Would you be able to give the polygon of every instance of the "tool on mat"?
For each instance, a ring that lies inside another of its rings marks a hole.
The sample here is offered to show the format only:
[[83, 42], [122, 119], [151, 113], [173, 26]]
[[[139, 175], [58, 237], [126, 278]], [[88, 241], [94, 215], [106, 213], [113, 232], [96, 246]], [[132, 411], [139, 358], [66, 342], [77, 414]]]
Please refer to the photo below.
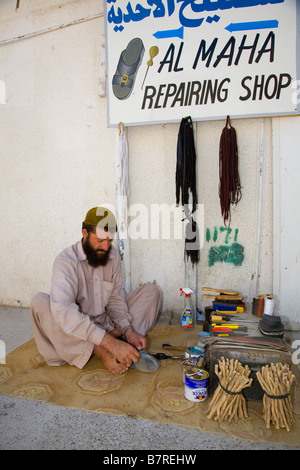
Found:
[[242, 327], [237, 325], [219, 325], [213, 324], [213, 331], [221, 331], [223, 330], [225, 332], [232, 331], [237, 329], [240, 331], [247, 331], [247, 327], [243, 326]]
[[146, 71], [144, 79], [142, 84], [141, 89], [143, 89], [143, 87], [149, 68], [149, 67], [153, 65], [153, 58], [158, 54], [159, 50], [160, 49], [156, 46], [152, 46], [149, 51], [150, 58], [148, 62], [147, 63], [148, 66]]
[[238, 349], [245, 346], [254, 350], [260, 349], [269, 350], [273, 350], [286, 352], [290, 351], [289, 347], [284, 339], [278, 338], [267, 339], [260, 336], [254, 337], [245, 337], [241, 338], [237, 337], [233, 339], [224, 338], [224, 343], [221, 338], [219, 344], [223, 349], [223, 345]]
[[230, 328], [232, 330], [236, 330], [238, 329], [242, 331], [246, 331], [249, 329], [245, 326], [235, 325], [232, 323], [223, 324], [221, 323], [212, 323], [211, 326], [219, 328]]
[[249, 335], [245, 333], [229, 332], [227, 333], [214, 333], [214, 336], [221, 337], [234, 337], [232, 336], [243, 337], [247, 336]]
[[[233, 319], [229, 316], [216, 315], [212, 315], [211, 317], [211, 321], [222, 321], [220, 322], [227, 321], [232, 321]], [[234, 317], [234, 320], [236, 322], [242, 322], [253, 323], [257, 323], [257, 321], [255, 320], [250, 320], [238, 318]]]
[[159, 360], [168, 359], [185, 359], [185, 356], [179, 355], [167, 355], [164, 353], [157, 353], [153, 354], [149, 353], [146, 351], [142, 350], [141, 352], [140, 350], [140, 357], [137, 363], [132, 363], [131, 368], [133, 368], [143, 372], [153, 372], [155, 371], [160, 367]]
[[234, 296], [238, 296], [239, 294], [239, 292], [238, 291], [222, 289], [212, 288], [206, 287], [202, 287], [202, 290], [206, 291], [210, 291], [217, 292], [220, 294], [222, 294]]
[[219, 300], [243, 300], [244, 297], [240, 295], [238, 291], [224, 289], [220, 289], [207, 287], [203, 287], [202, 290], [207, 291], [214, 291], [218, 293], [216, 294], [202, 294], [203, 299], [204, 298], [213, 298]]
[[158, 360], [169, 359], [184, 359], [185, 357], [186, 356], [178, 355], [167, 355], [164, 353], [156, 353], [152, 355]]
[[130, 366], [131, 368], [136, 369], [143, 372], [153, 372], [157, 370], [160, 366], [159, 361], [154, 356], [143, 350], [144, 351], [140, 351], [140, 357], [138, 361], [139, 362], [134, 363]]
[[218, 295], [206, 294], [202, 294], [202, 297], [205, 298], [213, 298], [219, 300], [243, 300], [244, 298], [243, 296], [235, 295], [221, 295], [223, 294]]
[[241, 337], [248, 336], [248, 333], [244, 331], [236, 330], [235, 330], [228, 328], [231, 331], [225, 331], [225, 329], [223, 328], [219, 328], [215, 327], [217, 328], [216, 332], [213, 328], [212, 333], [212, 335], [215, 336], [226, 336]]
[[233, 330], [229, 328], [221, 327], [219, 327], [215, 326], [214, 328], [213, 326], [213, 331], [216, 332], [224, 332], [222, 333], [228, 332], [232, 332]]
[[235, 310], [221, 310], [217, 309], [213, 311], [217, 314], [234, 315], [238, 313], [243, 313], [244, 311], [244, 309], [242, 308], [238, 308]]
[[168, 343], [164, 343], [163, 345], [162, 343], [162, 347], [165, 349], [173, 349], [183, 351], [185, 351], [186, 347], [180, 346], [173, 346]]
[[245, 311], [245, 307], [241, 304], [240, 305], [236, 305], [228, 303], [219, 303], [218, 301], [214, 301], [213, 304], [213, 310], [216, 312], [228, 314], [231, 313], [229, 314], [241, 313]]

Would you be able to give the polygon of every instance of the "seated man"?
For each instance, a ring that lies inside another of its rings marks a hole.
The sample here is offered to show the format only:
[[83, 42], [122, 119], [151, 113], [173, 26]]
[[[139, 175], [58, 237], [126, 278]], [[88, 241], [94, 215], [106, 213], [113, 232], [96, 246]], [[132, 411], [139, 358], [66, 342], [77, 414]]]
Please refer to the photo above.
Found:
[[117, 248], [111, 244], [117, 230], [115, 217], [108, 209], [96, 207], [89, 210], [82, 225], [82, 240], [62, 251], [54, 261], [50, 294], [38, 293], [31, 302], [31, 316], [34, 335], [38, 349], [48, 365], [58, 366], [66, 362], [79, 368], [83, 368], [93, 354], [100, 358], [105, 367], [113, 373], [124, 373], [133, 362], [137, 362], [140, 356], [139, 350], [147, 348], [145, 336], [155, 323], [160, 305], [160, 293], [154, 284], [146, 284], [125, 296], [122, 285], [121, 261]]

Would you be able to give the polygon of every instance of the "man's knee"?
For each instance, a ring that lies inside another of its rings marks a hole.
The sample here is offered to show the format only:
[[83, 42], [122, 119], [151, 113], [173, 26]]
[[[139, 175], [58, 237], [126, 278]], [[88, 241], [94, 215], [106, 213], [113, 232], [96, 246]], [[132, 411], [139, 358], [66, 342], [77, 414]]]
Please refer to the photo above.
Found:
[[156, 311], [156, 315], [157, 317], [158, 313], [162, 306], [163, 298], [162, 292], [159, 287], [155, 284], [150, 283], [145, 285], [146, 290], [148, 298], [151, 299], [151, 303], [155, 309]]
[[159, 300], [160, 298], [160, 292], [158, 288], [155, 284], [151, 283], [147, 283], [142, 286], [144, 294], [152, 298], [154, 299], [152, 300]]
[[31, 302], [30, 309], [32, 313], [35, 313], [39, 311], [42, 311], [49, 308], [50, 304], [50, 297], [48, 294], [41, 292], [40, 292], [34, 296]]

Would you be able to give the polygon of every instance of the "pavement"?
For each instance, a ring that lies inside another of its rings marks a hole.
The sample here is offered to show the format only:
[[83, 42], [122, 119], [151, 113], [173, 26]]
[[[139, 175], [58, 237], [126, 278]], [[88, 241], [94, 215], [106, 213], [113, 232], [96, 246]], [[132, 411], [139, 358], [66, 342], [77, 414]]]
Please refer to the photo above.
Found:
[[[7, 396], [0, 396], [0, 450], [89, 450], [112, 451], [153, 451], [162, 453], [173, 450], [179, 451], [228, 450], [300, 450], [300, 438], [298, 447], [293, 447], [263, 442], [259, 443], [231, 438], [220, 434], [203, 433], [196, 429], [133, 418], [86, 411], [79, 409], [67, 408], [46, 403]], [[31, 326], [29, 309], [5, 306], [0, 306], [0, 340], [4, 341], [7, 354], [33, 337]], [[160, 321], [168, 321], [168, 316], [160, 318]]]

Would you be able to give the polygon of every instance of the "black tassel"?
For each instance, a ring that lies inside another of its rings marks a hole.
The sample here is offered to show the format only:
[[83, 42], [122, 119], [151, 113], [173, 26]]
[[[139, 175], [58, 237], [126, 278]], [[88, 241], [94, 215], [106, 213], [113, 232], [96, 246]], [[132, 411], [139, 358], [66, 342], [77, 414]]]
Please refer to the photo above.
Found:
[[186, 228], [185, 253], [186, 257], [190, 259], [193, 265], [198, 262], [200, 258], [199, 251], [200, 248], [198, 227], [192, 216], [192, 214], [196, 211], [197, 201], [196, 176], [196, 155], [194, 143], [194, 138], [193, 125], [191, 117], [182, 118], [178, 135], [177, 150], [176, 181], [176, 202], [178, 206], [180, 201], [185, 210], [189, 206], [190, 200], [190, 195], [192, 199], [191, 204], [192, 208], [191, 213], [186, 215], [188, 222]]

